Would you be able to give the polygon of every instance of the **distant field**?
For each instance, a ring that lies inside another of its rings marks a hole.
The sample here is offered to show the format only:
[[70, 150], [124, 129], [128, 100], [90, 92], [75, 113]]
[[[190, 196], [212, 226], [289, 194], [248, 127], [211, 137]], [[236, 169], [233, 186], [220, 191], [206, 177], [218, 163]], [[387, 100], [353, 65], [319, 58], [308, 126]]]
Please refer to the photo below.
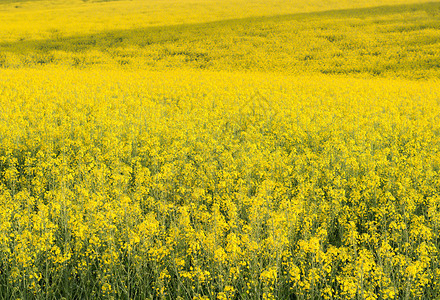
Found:
[[13, 41], [24, 39], [43, 39], [61, 35], [85, 34], [94, 33], [110, 30], [118, 30], [169, 25], [202, 23], [230, 19], [238, 19], [259, 16], [270, 16], [320, 11], [402, 4], [424, 3], [420, 0], [358, 0], [354, 1], [344, 0], [340, 1], [332, 0], [323, 1], [319, 0], [300, 1], [280, 0], [255, 0], [251, 1], [243, 0], [130, 0], [112, 1], [54, 0], [24, 1], [2, 0], [0, 4], [0, 40]]
[[173, 0], [90, 1], [62, 0], [20, 1], [0, 0], [0, 299], [183, 299], [187, 300], [322, 299], [440, 299], [440, 2], [403, 1]]
[[89, 34], [66, 36], [60, 31], [54, 30], [51, 38], [33, 40], [25, 38], [18, 41], [0, 42], [0, 67], [40, 66], [48, 64], [81, 67], [95, 66], [114, 67], [118, 66], [157, 70], [179, 68], [190, 68], [215, 70], [270, 71], [293, 73], [317, 72], [327, 74], [354, 74], [399, 76], [414, 78], [438, 76], [440, 69], [440, 3], [427, 3], [356, 9], [334, 10], [326, 12], [293, 14], [269, 17], [254, 17], [196, 24], [148, 27], [144, 28], [106, 31]]

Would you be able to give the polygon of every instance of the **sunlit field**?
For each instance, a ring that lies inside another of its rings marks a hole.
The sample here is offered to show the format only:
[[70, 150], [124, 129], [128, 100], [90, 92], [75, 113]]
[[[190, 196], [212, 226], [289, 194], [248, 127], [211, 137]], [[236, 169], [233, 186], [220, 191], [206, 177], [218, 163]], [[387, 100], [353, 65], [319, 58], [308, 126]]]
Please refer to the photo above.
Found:
[[238, 0], [28, 1], [0, 0], [0, 299], [420, 299], [439, 299], [440, 291], [440, 2], [359, 0], [355, 1], [251, 1]]

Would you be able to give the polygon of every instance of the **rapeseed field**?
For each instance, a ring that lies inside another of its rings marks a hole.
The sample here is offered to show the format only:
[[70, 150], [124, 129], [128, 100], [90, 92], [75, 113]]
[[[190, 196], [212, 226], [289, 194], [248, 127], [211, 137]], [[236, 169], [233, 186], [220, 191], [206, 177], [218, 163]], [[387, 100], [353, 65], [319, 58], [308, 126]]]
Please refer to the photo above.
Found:
[[320, 1], [168, 0], [97, 1], [57, 0], [0, 0], [0, 299], [424, 299], [440, 299], [440, 2], [397, 0]]

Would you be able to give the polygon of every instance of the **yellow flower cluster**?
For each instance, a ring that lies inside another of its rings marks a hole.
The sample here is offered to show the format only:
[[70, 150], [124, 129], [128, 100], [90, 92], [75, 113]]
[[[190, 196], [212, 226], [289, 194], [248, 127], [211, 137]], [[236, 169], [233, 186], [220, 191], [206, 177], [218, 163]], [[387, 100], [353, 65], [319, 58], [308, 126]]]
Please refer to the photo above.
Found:
[[439, 3], [420, 0], [298, 0], [128, 0], [112, 1], [90, 0], [3, 0], [0, 5], [0, 299], [434, 299], [440, 299], [440, 90]]
[[419, 299], [434, 298], [440, 295], [439, 249], [440, 205], [440, 85], [438, 80], [413, 81], [401, 79], [359, 79], [326, 75], [292, 76], [261, 73], [219, 72], [181, 70], [157, 72], [149, 71], [89, 70], [59, 68], [2, 70], [0, 76], [0, 296], [6, 298], [190, 299], [397, 299]]

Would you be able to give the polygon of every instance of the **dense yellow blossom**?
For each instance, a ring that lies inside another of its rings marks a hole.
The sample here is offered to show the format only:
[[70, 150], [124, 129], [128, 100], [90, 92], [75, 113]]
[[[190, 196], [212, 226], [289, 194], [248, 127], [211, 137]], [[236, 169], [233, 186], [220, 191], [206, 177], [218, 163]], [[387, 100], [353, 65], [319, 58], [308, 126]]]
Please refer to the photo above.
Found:
[[[439, 142], [439, 80], [363, 79], [323, 75], [293, 76], [259, 73], [192, 71], [141, 72], [114, 70], [47, 69], [1, 70], [2, 89], [0, 96], [2, 110], [1, 135], [1, 222], [2, 279], [20, 289], [8, 291], [12, 297], [29, 297], [42, 291], [56, 296], [93, 294], [97, 297], [173, 297], [177, 295], [226, 299], [237, 297], [273, 299], [293, 293], [302, 298], [387, 299], [404, 296], [418, 298], [438, 294], [438, 256]], [[268, 99], [267, 106], [260, 105], [262, 96]]]
[[440, 297], [439, 245], [440, 233], [440, 90], [439, 3], [424, 3], [418, 0], [306, 1], [183, 0], [119, 1], [24, 1], [9, 0], [0, 2], [0, 299], [435, 299]]

